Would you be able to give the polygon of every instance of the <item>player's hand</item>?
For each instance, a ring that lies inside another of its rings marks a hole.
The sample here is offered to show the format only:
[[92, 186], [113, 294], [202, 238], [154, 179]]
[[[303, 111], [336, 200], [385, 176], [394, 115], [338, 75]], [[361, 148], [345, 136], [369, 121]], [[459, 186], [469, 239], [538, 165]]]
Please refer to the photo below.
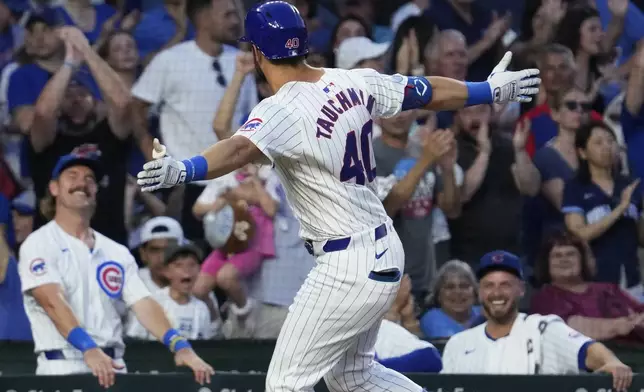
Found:
[[215, 373], [213, 368], [205, 362], [190, 348], [184, 348], [175, 353], [175, 362], [177, 366], [186, 366], [193, 370], [196, 382], [201, 385], [211, 382], [211, 376]]
[[594, 372], [601, 373], [607, 373], [612, 375], [613, 379], [613, 388], [618, 391], [626, 391], [631, 385], [632, 381], [633, 373], [631, 368], [620, 361], [616, 359], [607, 363], [603, 366]]
[[100, 385], [105, 388], [108, 388], [113, 386], [115, 382], [115, 370], [123, 369], [123, 366], [117, 363], [99, 348], [94, 348], [86, 351], [84, 354], [84, 360], [87, 365], [92, 371], [93, 375], [97, 377]]
[[184, 164], [166, 155], [166, 147], [155, 138], [153, 143], [153, 156], [154, 160], [143, 165], [143, 170], [138, 173], [137, 178], [137, 183], [142, 187], [142, 191], [147, 192], [154, 191], [163, 188], [170, 188], [185, 182], [186, 172], [186, 168]]
[[506, 70], [512, 58], [512, 53], [508, 51], [499, 63], [493, 70], [488, 79], [493, 97], [494, 103], [503, 103], [511, 101], [520, 102], [528, 102], [532, 101], [532, 96], [538, 94], [541, 79], [537, 77], [540, 72], [538, 69], [527, 69], [515, 72], [508, 71]]

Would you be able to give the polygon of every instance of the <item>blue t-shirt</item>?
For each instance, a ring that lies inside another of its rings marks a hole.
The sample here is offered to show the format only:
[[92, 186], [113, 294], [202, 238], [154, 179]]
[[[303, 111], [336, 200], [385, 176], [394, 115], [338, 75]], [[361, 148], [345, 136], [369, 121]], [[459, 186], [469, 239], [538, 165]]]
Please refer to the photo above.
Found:
[[621, 117], [622, 131], [626, 142], [628, 162], [632, 175], [637, 178], [644, 178], [644, 148], [644, 105], [640, 110], [640, 112], [636, 115], [631, 114], [624, 104], [621, 113]]
[[3, 224], [5, 227], [5, 239], [9, 247], [12, 249], [15, 247], [15, 234], [11, 210], [11, 203], [4, 195], [0, 194], [0, 224]]
[[[537, 253], [543, 237], [550, 231], [564, 227], [564, 223], [563, 214], [547, 199], [541, 193], [533, 198], [525, 198], [522, 218], [523, 222], [523, 226], [522, 241], [528, 264], [532, 264]], [[558, 152], [552, 147], [546, 145], [535, 153], [533, 160], [535, 166], [539, 172], [543, 183], [556, 179], [561, 179], [564, 183], [575, 176], [575, 172]]]
[[[637, 223], [642, 209], [642, 190], [639, 186], [632, 195], [631, 202], [625, 214], [600, 236], [589, 242], [596, 260], [597, 273], [595, 277], [595, 281], [619, 284], [620, 280], [622, 267], [624, 268], [628, 287], [636, 286], [641, 280], [638, 256], [638, 227]], [[563, 197], [562, 212], [566, 214], [576, 213], [583, 216], [587, 224], [592, 224], [600, 221], [606, 217], [620, 202], [622, 192], [633, 180], [623, 176], [617, 176], [614, 180], [614, 186], [613, 195], [608, 195], [593, 182], [584, 183], [575, 178], [566, 183]]]
[[[425, 313], [420, 320], [420, 327], [425, 336], [429, 339], [446, 338], [470, 328], [459, 323], [446, 314], [441, 308], [433, 308]], [[479, 318], [481, 314], [481, 306], [474, 306], [472, 309], [471, 316], [467, 324], [471, 326], [475, 320]]]
[[[151, 53], [158, 51], [175, 36], [176, 30], [176, 23], [164, 6], [159, 6], [143, 13], [140, 21], [134, 30], [133, 35], [138, 47], [140, 57], [143, 59]], [[192, 23], [189, 23], [187, 32], [184, 41], [192, 40], [195, 36], [195, 32]]]
[[21, 284], [16, 260], [12, 257], [10, 257], [4, 281], [0, 285], [0, 340], [32, 340], [31, 327], [23, 306], [23, 297], [21, 289]]
[[[623, 30], [617, 44], [622, 50], [620, 61], [622, 63], [629, 59], [634, 52], [637, 42], [644, 37], [644, 15], [636, 5], [630, 2], [625, 17]], [[608, 6], [608, 0], [595, 0], [595, 4], [600, 16], [603, 29], [605, 30], [609, 24], [612, 18], [612, 14]]]
[[[90, 31], [83, 31], [90, 44], [94, 44], [99, 37], [104, 23], [116, 13], [116, 10], [111, 6], [107, 4], [98, 4], [93, 6], [96, 12], [96, 20], [94, 28]], [[52, 9], [57, 20], [63, 23], [62, 24], [70, 26], [75, 26], [74, 21], [63, 7], [56, 7]]]

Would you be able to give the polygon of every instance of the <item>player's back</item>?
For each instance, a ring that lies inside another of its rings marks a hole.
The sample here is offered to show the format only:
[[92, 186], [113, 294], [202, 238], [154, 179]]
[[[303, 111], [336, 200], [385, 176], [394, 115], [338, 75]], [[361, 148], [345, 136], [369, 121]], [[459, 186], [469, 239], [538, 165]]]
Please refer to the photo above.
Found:
[[301, 224], [301, 235], [306, 238], [316, 240], [349, 235], [372, 228], [386, 221], [387, 214], [375, 191], [376, 168], [372, 147], [372, 134], [373, 120], [378, 117], [386, 117], [399, 113], [407, 79], [399, 75], [386, 76], [369, 69], [351, 70], [325, 69], [325, 73], [317, 83], [297, 82], [288, 82], [273, 96], [260, 103], [253, 111], [249, 121], [237, 132], [251, 140], [272, 160], [285, 188], [290, 203]]

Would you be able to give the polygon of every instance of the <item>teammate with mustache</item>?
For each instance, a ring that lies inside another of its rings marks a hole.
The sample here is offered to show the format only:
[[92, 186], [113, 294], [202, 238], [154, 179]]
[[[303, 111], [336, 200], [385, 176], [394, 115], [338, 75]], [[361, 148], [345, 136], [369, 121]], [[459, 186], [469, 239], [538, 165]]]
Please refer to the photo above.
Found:
[[135, 313], [140, 323], [158, 339], [164, 342], [174, 354], [176, 365], [191, 367], [198, 383], [209, 382], [214, 370], [197, 356], [186, 339], [173, 329], [160, 305], [152, 299], [145, 285], [140, 279], [136, 263], [128, 249], [92, 229], [89, 225], [96, 206], [97, 185], [103, 174], [96, 154], [76, 152], [60, 158], [53, 170], [48, 190], [42, 210], [47, 210], [52, 220], [28, 236], [21, 247], [19, 269], [26, 312], [31, 324], [38, 364], [36, 375], [62, 375], [84, 373], [93, 373], [104, 388], [114, 385], [116, 372], [125, 372], [123, 333], [119, 310], [124, 303]]
[[567, 374], [588, 371], [612, 374], [614, 388], [619, 391], [624, 390], [630, 386], [632, 379], [632, 370], [618, 359], [606, 346], [587, 337], [567, 326], [560, 317], [553, 315], [529, 315], [519, 312], [519, 300], [524, 294], [525, 288], [521, 263], [518, 257], [513, 254], [502, 251], [494, 251], [483, 256], [477, 274], [479, 281], [479, 297], [487, 322], [452, 336], [446, 345], [443, 354], [443, 374]]

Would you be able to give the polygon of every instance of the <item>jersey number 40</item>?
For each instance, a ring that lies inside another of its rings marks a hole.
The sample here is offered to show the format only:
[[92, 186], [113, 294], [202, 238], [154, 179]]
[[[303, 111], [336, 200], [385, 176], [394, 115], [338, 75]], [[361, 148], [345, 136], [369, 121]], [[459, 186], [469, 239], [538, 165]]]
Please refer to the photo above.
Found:
[[356, 184], [363, 185], [367, 182], [372, 182], [376, 176], [376, 166], [371, 157], [371, 143], [373, 127], [373, 121], [369, 120], [363, 127], [359, 134], [360, 142], [360, 148], [358, 148], [358, 137], [355, 131], [350, 131], [347, 135], [343, 164], [340, 174], [340, 181], [347, 182], [354, 180]]

